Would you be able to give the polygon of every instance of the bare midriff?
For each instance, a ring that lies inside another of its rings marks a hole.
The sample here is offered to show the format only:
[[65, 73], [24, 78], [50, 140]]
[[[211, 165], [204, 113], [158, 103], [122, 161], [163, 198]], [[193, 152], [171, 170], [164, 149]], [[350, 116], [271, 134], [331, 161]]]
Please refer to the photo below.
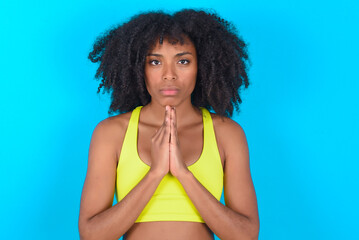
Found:
[[156, 222], [147, 222], [135, 223], [127, 232], [124, 236], [123, 240], [163, 240], [167, 239], [176, 240], [184, 240], [182, 239], [191, 240], [199, 240], [197, 239], [206, 240], [213, 240], [214, 236], [212, 232], [205, 223], [193, 222], [167, 221]]

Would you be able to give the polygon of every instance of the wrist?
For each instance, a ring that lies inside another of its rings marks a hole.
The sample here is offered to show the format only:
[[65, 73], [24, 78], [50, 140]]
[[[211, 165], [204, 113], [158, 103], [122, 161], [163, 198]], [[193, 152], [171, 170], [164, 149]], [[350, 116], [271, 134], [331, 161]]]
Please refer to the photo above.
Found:
[[161, 179], [167, 174], [165, 174], [162, 172], [158, 170], [151, 168], [148, 173], [148, 175], [149, 175], [155, 179]]
[[181, 182], [193, 176], [193, 175], [191, 171], [187, 169], [188, 170], [186, 170], [182, 172], [176, 176], [179, 181]]

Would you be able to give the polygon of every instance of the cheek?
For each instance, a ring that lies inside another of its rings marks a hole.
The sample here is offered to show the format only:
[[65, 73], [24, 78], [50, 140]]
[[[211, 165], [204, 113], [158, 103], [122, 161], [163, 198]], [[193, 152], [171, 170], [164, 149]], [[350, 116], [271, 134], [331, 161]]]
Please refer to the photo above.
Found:
[[191, 85], [193, 85], [193, 88], [195, 86], [197, 77], [197, 68], [194, 68], [193, 70], [188, 73], [187, 78], [188, 79], [191, 81]]
[[158, 78], [158, 77], [155, 72], [151, 71], [145, 71], [145, 85], [148, 92], [152, 97], [153, 93], [153, 89], [155, 89], [157, 84], [156, 81]]
[[145, 80], [145, 85], [148, 93], [152, 96], [153, 92], [152, 94], [153, 90], [152, 92], [152, 86], [150, 81], [148, 81], [147, 77]]
[[150, 70], [149, 72], [146, 68], [145, 70], [145, 83], [147, 88], [151, 86], [151, 84], [153, 77]]
[[154, 82], [159, 79], [160, 79], [161, 73], [158, 69], [145, 69], [145, 78], [148, 82], [150, 84]]

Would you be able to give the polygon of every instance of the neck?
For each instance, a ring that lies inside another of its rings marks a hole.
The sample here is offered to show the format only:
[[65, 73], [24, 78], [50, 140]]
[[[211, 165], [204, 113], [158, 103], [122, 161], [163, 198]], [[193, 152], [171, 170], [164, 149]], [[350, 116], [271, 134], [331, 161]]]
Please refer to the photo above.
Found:
[[[175, 105], [176, 111], [177, 128], [181, 129], [181, 126], [184, 126], [191, 123], [192, 122], [198, 117], [202, 117], [202, 114], [200, 109], [192, 105], [193, 104], [189, 101], [190, 102], [184, 102], [176, 106]], [[143, 107], [141, 111], [141, 115], [145, 116], [144, 121], [152, 124], [157, 126], [161, 126], [163, 124], [165, 115], [165, 109], [166, 105], [162, 105], [156, 102], [152, 101], [150, 103]]]

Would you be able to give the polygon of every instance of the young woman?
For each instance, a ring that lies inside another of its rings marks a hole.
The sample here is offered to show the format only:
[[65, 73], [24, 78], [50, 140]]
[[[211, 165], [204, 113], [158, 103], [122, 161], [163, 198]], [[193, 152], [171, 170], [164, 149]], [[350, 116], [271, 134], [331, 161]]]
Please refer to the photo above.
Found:
[[[240, 125], [229, 118], [241, 102], [239, 91], [241, 86], [248, 87], [246, 45], [237, 35], [233, 26], [216, 15], [201, 11], [183, 10], [172, 15], [161, 12], [151, 12], [135, 16], [128, 22], [115, 27], [96, 40], [93, 51], [88, 55], [92, 62], [101, 62], [95, 77], [102, 79], [98, 91], [103, 87], [112, 93], [112, 101], [109, 112], [121, 113], [101, 121], [94, 130], [90, 147], [87, 174], [82, 194], [79, 221], [80, 239], [117, 239], [123, 236], [126, 240], [141, 239], [214, 239], [213, 232], [221, 239], [258, 239], [259, 221], [256, 198], [250, 172], [248, 148], [245, 135]], [[225, 206], [219, 201], [224, 188]], [[119, 202], [112, 207], [114, 192]]]

